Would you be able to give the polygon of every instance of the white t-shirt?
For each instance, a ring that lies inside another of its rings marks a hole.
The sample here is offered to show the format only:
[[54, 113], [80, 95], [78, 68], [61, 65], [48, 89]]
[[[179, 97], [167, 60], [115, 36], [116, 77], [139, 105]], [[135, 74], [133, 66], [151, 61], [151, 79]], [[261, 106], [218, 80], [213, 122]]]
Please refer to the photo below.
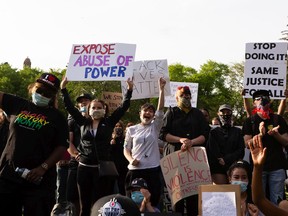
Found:
[[131, 151], [132, 157], [140, 161], [139, 166], [134, 166], [130, 164], [128, 166], [129, 170], [141, 169], [154, 168], [160, 166], [160, 156], [158, 143], [158, 139], [160, 131], [162, 127], [163, 123], [164, 112], [162, 110], [160, 111], [157, 110], [155, 114], [155, 118], [150, 124], [146, 125], [139, 124], [129, 127], [126, 134], [125, 138], [124, 147], [126, 150]]

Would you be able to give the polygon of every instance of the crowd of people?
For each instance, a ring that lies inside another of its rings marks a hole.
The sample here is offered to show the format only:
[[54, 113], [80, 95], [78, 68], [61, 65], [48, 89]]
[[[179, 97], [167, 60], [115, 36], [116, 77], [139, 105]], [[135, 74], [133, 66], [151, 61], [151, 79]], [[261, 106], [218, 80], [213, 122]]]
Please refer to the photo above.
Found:
[[[164, 88], [167, 81], [161, 77], [158, 81], [159, 95], [157, 107], [149, 103], [143, 104], [139, 110], [140, 123], [128, 122], [126, 127], [121, 119], [129, 108], [133, 90], [133, 80], [127, 79], [127, 91], [122, 102], [116, 110], [111, 113], [105, 101], [94, 98], [86, 92], [78, 96], [75, 103], [71, 100], [66, 86], [69, 81], [64, 76], [61, 82], [54, 74], [44, 73], [27, 88], [32, 100], [27, 100], [8, 93], [0, 93], [0, 210], [11, 215], [40, 216], [57, 215], [70, 210], [70, 214], [84, 216], [97, 215], [103, 211], [105, 203], [113, 201], [113, 207], [119, 202], [131, 209], [133, 203], [133, 211], [134, 216], [147, 212], [164, 212], [162, 203], [164, 183], [159, 159], [179, 150], [184, 151], [197, 146], [205, 147], [213, 184], [228, 184], [239, 185], [241, 189], [241, 215], [261, 216], [266, 215], [288, 215], [288, 206], [285, 194], [286, 164], [285, 148], [288, 144], [288, 126], [282, 115], [287, 101], [282, 99], [277, 115], [272, 111], [269, 90], [258, 90], [253, 93], [253, 110], [245, 98], [244, 102], [247, 113], [247, 117], [241, 129], [233, 124], [233, 107], [227, 103], [219, 106], [217, 116], [211, 119], [207, 109], [197, 109], [191, 105], [192, 94], [188, 86], [179, 86], [176, 92], [177, 106], [168, 108], [164, 113]], [[181, 199], [172, 209], [181, 215], [194, 216], [201, 214], [198, 210], [198, 194]], [[101, 176], [100, 171], [102, 161], [114, 162], [118, 176]], [[69, 117], [66, 119], [57, 106], [57, 96], [60, 91]], [[251, 152], [249, 161], [244, 160], [245, 147]]]

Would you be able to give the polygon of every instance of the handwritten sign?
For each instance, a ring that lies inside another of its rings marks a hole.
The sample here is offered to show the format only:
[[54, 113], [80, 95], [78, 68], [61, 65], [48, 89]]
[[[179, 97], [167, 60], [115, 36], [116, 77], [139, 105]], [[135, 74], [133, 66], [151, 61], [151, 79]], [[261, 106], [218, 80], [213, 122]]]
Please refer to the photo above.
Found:
[[103, 92], [102, 95], [102, 100], [105, 101], [105, 102], [108, 106], [109, 107], [109, 111], [112, 112], [122, 103], [123, 98], [122, 93], [114, 92]]
[[[133, 65], [134, 88], [133, 89], [132, 100], [139, 99], [157, 97], [159, 96], [159, 92], [158, 81], [160, 77], [163, 77], [166, 81], [165, 90], [164, 94], [166, 95], [170, 95], [171, 93], [170, 86], [170, 82], [168, 70], [167, 60], [150, 60], [148, 61], [135, 61]], [[126, 83], [122, 81], [121, 84], [123, 94], [125, 91], [126, 93], [126, 87], [127, 89]]]
[[244, 97], [251, 98], [254, 92], [261, 89], [265, 89], [269, 90], [270, 97], [274, 99], [284, 99], [285, 97], [284, 92], [286, 88], [287, 53], [287, 49], [288, 43], [283, 42], [281, 43], [247, 43], [246, 46], [245, 60], [244, 75]]
[[68, 80], [81, 81], [90, 81], [113, 80], [127, 80], [128, 77], [132, 76], [133, 70], [133, 65], [136, 47], [136, 45], [132, 44], [113, 43], [109, 44], [73, 44], [68, 67], [66, 73]]
[[198, 83], [194, 83], [178, 82], [170, 82], [171, 95], [167, 96], [165, 96], [165, 102], [164, 106], [167, 107], [171, 106], [172, 107], [177, 106], [176, 95], [177, 88], [180, 86], [187, 86], [190, 88], [191, 94], [191, 103], [192, 107], [197, 107], [198, 89]]
[[184, 198], [198, 193], [198, 185], [212, 184], [211, 176], [207, 158], [206, 152], [204, 147], [192, 147], [186, 151], [182, 151], [180, 150], [172, 153], [164, 157], [160, 161], [161, 169], [165, 180], [166, 186], [170, 196], [171, 200], [173, 206], [180, 200]]

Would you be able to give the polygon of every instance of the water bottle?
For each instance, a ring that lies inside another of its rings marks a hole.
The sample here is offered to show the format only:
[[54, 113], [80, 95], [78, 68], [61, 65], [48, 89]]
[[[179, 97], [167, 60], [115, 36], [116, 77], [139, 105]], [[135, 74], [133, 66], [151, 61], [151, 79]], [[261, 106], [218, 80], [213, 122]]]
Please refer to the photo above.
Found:
[[[27, 175], [30, 171], [29, 169], [25, 168], [21, 168], [17, 167], [15, 170], [16, 173], [21, 177], [25, 179], [26, 179]], [[41, 183], [42, 179], [42, 178], [43, 177], [39, 178], [39, 180], [32, 182], [38, 185]]]

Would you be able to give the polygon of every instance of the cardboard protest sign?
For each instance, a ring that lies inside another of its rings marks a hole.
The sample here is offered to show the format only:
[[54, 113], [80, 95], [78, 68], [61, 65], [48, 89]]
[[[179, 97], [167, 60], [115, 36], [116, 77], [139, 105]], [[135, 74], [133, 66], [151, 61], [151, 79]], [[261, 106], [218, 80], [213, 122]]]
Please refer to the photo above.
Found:
[[284, 92], [286, 88], [286, 84], [287, 62], [286, 60], [287, 56], [287, 49], [288, 43], [284, 42], [278, 43], [247, 43], [246, 46], [245, 60], [244, 75], [244, 98], [251, 98], [253, 94], [256, 90], [264, 89], [269, 90], [270, 94], [270, 98], [275, 99], [284, 99], [285, 97]]
[[109, 44], [73, 44], [68, 66], [66, 74], [69, 81], [90, 81], [113, 80], [127, 80], [128, 77], [132, 76], [133, 70], [133, 63], [136, 49], [136, 45], [132, 44], [113, 43]]
[[[148, 98], [158, 97], [159, 95], [158, 81], [160, 77], [163, 77], [166, 81], [165, 90], [164, 94], [166, 95], [170, 95], [171, 93], [170, 86], [170, 82], [168, 70], [167, 60], [148, 60], [146, 61], [135, 61], [133, 65], [134, 70], [133, 68], [134, 85], [133, 92], [131, 100], [139, 99]], [[122, 93], [126, 92], [127, 84], [123, 81], [121, 81]]]
[[102, 92], [102, 100], [107, 104], [109, 108], [109, 112], [113, 112], [122, 102], [123, 98], [122, 93], [114, 92]]
[[173, 207], [179, 200], [184, 198], [198, 193], [198, 185], [212, 184], [211, 176], [207, 158], [206, 151], [204, 147], [192, 147], [185, 151], [180, 150], [172, 153], [164, 157], [160, 161], [161, 169], [163, 174], [167, 189], [170, 196], [171, 202]]
[[187, 86], [190, 88], [191, 94], [191, 103], [192, 107], [197, 107], [198, 89], [198, 83], [194, 83], [180, 82], [170, 82], [171, 95], [167, 96], [165, 96], [165, 102], [164, 106], [167, 107], [171, 106], [172, 107], [177, 106], [176, 97], [176, 92], [178, 87], [183, 86]]
[[241, 194], [240, 185], [232, 185], [226, 184], [228, 185], [199, 185], [199, 203], [198, 201], [199, 209], [199, 215], [203, 216], [222, 215], [237, 216], [241, 216]]

